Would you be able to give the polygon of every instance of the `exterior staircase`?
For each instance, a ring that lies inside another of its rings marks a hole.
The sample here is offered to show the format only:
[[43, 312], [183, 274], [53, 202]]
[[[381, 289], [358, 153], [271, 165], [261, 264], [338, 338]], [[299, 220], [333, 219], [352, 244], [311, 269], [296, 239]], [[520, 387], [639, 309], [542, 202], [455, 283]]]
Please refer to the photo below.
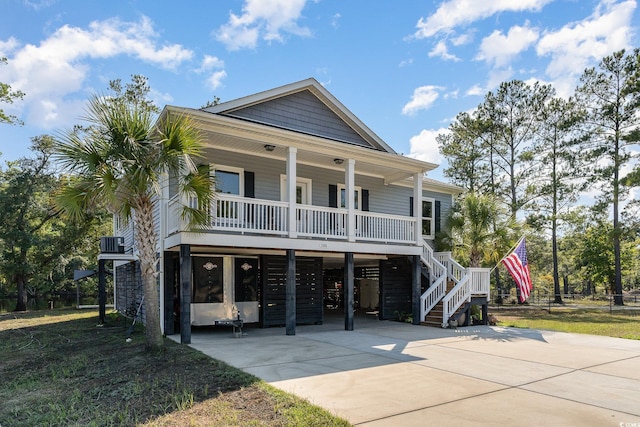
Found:
[[480, 297], [485, 303], [489, 300], [490, 277], [490, 270], [486, 268], [464, 268], [452, 258], [450, 252], [435, 253], [425, 240], [423, 244], [423, 253], [421, 257], [422, 264], [429, 272], [428, 276], [429, 286], [421, 296], [420, 305], [421, 311], [420, 315], [421, 323], [425, 325], [439, 326], [445, 328], [449, 326], [450, 319], [456, 319], [460, 311], [466, 310], [470, 305], [473, 298], [476, 302]]
[[[421, 324], [425, 326], [442, 327], [443, 321], [444, 308], [444, 304], [441, 299], [423, 318]], [[451, 291], [456, 283], [450, 280], [447, 282], [446, 291], [447, 293]]]

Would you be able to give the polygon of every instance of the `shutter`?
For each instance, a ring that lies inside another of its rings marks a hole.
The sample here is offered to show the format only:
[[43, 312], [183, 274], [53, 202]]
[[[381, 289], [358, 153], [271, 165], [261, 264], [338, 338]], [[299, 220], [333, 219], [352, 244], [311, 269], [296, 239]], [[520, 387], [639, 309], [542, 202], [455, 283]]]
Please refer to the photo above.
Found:
[[362, 199], [362, 205], [361, 210], [364, 211], [369, 211], [369, 191], [364, 189], [363, 188], [361, 197]]
[[409, 208], [410, 216], [414, 217], [414, 205], [413, 201], [414, 199], [412, 195], [410, 198], [410, 204]]
[[434, 209], [435, 229], [435, 233], [437, 233], [441, 231], [441, 202], [437, 200], [436, 199]]
[[244, 197], [253, 198], [255, 198], [255, 173], [246, 171], [244, 173]]
[[329, 207], [336, 208], [338, 207], [337, 185], [331, 184], [329, 184]]

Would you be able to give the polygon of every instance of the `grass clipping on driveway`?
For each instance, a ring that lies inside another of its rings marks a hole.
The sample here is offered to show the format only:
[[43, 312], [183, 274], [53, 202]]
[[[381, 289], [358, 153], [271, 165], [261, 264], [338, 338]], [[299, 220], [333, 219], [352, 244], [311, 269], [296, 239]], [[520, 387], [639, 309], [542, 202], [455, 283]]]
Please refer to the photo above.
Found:
[[129, 322], [113, 313], [104, 326], [97, 327], [97, 312], [58, 311], [0, 314], [0, 426], [83, 425], [212, 426], [348, 426], [347, 422], [303, 400], [275, 389], [257, 378], [204, 355], [190, 347], [165, 340], [165, 351], [156, 353], [145, 351], [143, 331], [137, 326], [131, 343], [124, 341]]

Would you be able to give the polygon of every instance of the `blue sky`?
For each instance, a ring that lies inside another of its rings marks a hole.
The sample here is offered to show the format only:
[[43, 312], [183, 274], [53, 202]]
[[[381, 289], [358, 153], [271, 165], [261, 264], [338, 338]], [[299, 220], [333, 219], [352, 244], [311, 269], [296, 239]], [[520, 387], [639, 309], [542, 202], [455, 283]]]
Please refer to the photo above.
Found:
[[[25, 123], [22, 127], [0, 125], [0, 162], [27, 155], [31, 137], [68, 128], [79, 122], [85, 100], [93, 93], [106, 90], [109, 80], [120, 78], [127, 83], [133, 73], [148, 76], [156, 103], [198, 108], [216, 96], [226, 101], [310, 77], [316, 78], [353, 113], [399, 153], [441, 164], [434, 136], [445, 130], [458, 112], [471, 110], [481, 102], [486, 91], [496, 89], [500, 82], [515, 79], [552, 83], [560, 95], [570, 95], [585, 67], [595, 65], [604, 56], [620, 49], [638, 47], [638, 14], [635, 0], [454, 0], [436, 1], [414, 0], [218, 0], [174, 2], [142, 0], [95, 1], [89, 0], [1, 0], [0, 29], [0, 57], [7, 57], [10, 63], [0, 66], [0, 80], [26, 93], [24, 100], [11, 105], [1, 104], [6, 113], [18, 115]], [[441, 169], [430, 176], [441, 179]]]

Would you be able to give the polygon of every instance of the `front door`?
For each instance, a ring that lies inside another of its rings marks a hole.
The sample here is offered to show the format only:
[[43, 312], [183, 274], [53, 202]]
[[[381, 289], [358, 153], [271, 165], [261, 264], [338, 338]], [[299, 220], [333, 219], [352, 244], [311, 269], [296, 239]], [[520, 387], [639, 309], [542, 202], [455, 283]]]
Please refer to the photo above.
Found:
[[[312, 192], [311, 189], [312, 183], [311, 179], [297, 177], [296, 182], [296, 204], [304, 204], [308, 205], [312, 204], [311, 196]], [[287, 183], [286, 175], [281, 175], [281, 201], [288, 201], [287, 194], [286, 181]]]

